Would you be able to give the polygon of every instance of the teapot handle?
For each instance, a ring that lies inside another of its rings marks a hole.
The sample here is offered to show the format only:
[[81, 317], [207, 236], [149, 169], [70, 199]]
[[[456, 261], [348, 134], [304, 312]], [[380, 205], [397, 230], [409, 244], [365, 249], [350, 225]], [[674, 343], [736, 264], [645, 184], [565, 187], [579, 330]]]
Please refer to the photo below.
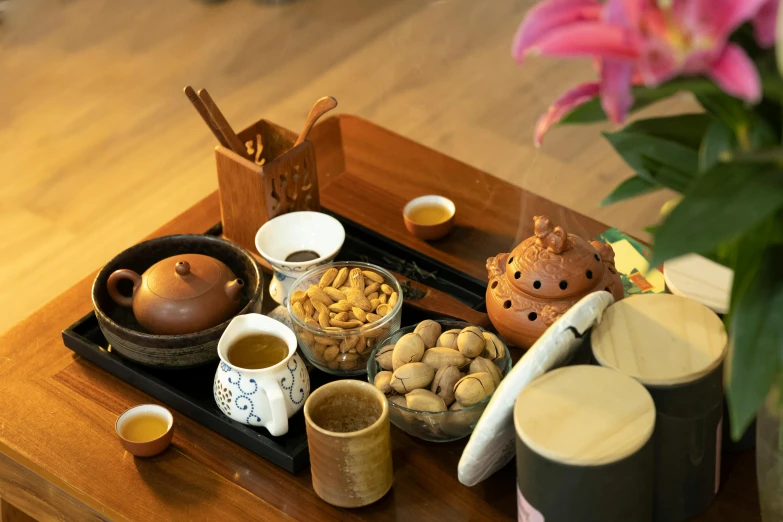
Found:
[[273, 437], [285, 435], [288, 431], [288, 416], [286, 406], [286, 401], [280, 385], [276, 379], [265, 379], [261, 378], [260, 383], [266, 394], [270, 405], [271, 419], [265, 426]]
[[[141, 284], [142, 280], [141, 276], [133, 270], [125, 269], [120, 269], [112, 273], [107, 280], [107, 290], [110, 297], [119, 305], [121, 306], [132, 307], [133, 297]], [[133, 285], [131, 296], [126, 296], [119, 292], [117, 287], [119, 282], [126, 279], [130, 280]]]

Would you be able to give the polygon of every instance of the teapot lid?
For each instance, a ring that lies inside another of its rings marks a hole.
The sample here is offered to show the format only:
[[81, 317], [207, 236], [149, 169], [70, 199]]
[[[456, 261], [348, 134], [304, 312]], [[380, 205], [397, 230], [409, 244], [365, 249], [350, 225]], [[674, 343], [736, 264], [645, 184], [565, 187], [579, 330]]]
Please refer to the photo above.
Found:
[[161, 260], [150, 268], [147, 273], [147, 285], [150, 291], [159, 297], [166, 300], [185, 300], [198, 297], [208, 292], [220, 281], [224, 265], [220, 261], [208, 256], [197, 254], [182, 254]]
[[511, 252], [507, 272], [509, 282], [518, 290], [532, 296], [547, 299], [570, 297], [588, 293], [601, 283], [604, 272], [602, 257], [593, 245], [578, 236], [568, 233], [560, 226], [554, 226], [547, 216], [534, 216], [534, 235], [521, 243]]

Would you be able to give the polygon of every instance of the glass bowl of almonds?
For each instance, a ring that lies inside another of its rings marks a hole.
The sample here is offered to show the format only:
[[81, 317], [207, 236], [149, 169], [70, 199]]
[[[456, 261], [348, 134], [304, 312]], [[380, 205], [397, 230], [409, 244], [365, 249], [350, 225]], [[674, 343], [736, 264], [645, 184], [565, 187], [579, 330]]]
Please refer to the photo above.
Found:
[[472, 433], [497, 386], [512, 368], [511, 356], [503, 341], [494, 334], [479, 327], [457, 320], [425, 320], [416, 325], [399, 329], [380, 341], [368, 360], [368, 380], [388, 397], [390, 419], [393, 424], [409, 434], [428, 441], [446, 442], [460, 439]]
[[327, 373], [342, 376], [353, 376], [366, 373], [368, 358], [378, 342], [400, 327], [402, 303], [402, 290], [397, 280], [387, 271], [375, 265], [359, 262], [337, 262], [316, 267], [305, 273], [293, 284], [289, 296], [288, 308], [299, 344], [305, 356], [314, 366]]

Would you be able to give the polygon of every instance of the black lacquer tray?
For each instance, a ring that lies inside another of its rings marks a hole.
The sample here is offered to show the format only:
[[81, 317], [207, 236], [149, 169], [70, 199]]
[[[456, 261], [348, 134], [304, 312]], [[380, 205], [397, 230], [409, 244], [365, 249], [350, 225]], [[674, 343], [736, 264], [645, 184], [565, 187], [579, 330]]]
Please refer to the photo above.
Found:
[[[196, 368], [168, 370], [146, 367], [135, 363], [109, 350], [94, 313], [91, 312], [62, 332], [65, 345], [76, 353], [110, 373], [150, 395], [167, 406], [217, 432], [238, 444], [292, 473], [296, 473], [308, 465], [309, 459], [303, 414], [299, 412], [290, 419], [288, 433], [280, 437], [272, 437], [265, 428], [254, 428], [234, 421], [222, 414], [213, 399], [212, 388], [217, 362]], [[385, 237], [341, 216], [325, 211], [340, 221], [346, 230], [345, 242], [337, 261], [362, 261], [376, 264], [448, 294], [471, 307], [483, 311], [486, 283]], [[424, 319], [439, 317], [406, 305], [403, 300], [402, 326], [414, 324]], [[337, 378], [313, 368], [310, 372], [312, 389]], [[211, 235], [220, 235], [222, 227], [219, 223], [205, 233]]]

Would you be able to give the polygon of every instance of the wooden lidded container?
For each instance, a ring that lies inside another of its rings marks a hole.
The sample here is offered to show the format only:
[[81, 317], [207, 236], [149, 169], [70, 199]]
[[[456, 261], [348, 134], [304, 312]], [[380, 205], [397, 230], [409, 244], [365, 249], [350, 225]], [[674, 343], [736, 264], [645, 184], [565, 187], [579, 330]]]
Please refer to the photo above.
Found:
[[609, 307], [591, 335], [592, 353], [600, 365], [618, 370], [636, 379], [644, 385], [653, 397], [657, 412], [655, 439], [655, 521], [660, 522], [676, 522], [688, 519], [704, 511], [713, 501], [719, 486], [723, 395], [722, 368], [727, 346], [727, 335], [723, 324], [716, 314], [705, 306], [687, 298], [666, 294], [644, 294], [630, 297]]
[[223, 236], [255, 253], [255, 236], [259, 228], [269, 220], [284, 213], [301, 210], [320, 210], [315, 151], [312, 143], [306, 140], [294, 148], [297, 136], [294, 132], [262, 119], [239, 133], [239, 138], [247, 148], [247, 158], [223, 146], [216, 146], [216, 159], [223, 229]]
[[635, 380], [614, 370], [595, 366], [579, 365], [556, 369], [535, 380], [520, 393], [514, 408], [514, 420], [517, 437], [518, 518], [520, 522], [651, 522], [653, 509], [653, 435], [655, 423], [655, 406], [649, 393]]

